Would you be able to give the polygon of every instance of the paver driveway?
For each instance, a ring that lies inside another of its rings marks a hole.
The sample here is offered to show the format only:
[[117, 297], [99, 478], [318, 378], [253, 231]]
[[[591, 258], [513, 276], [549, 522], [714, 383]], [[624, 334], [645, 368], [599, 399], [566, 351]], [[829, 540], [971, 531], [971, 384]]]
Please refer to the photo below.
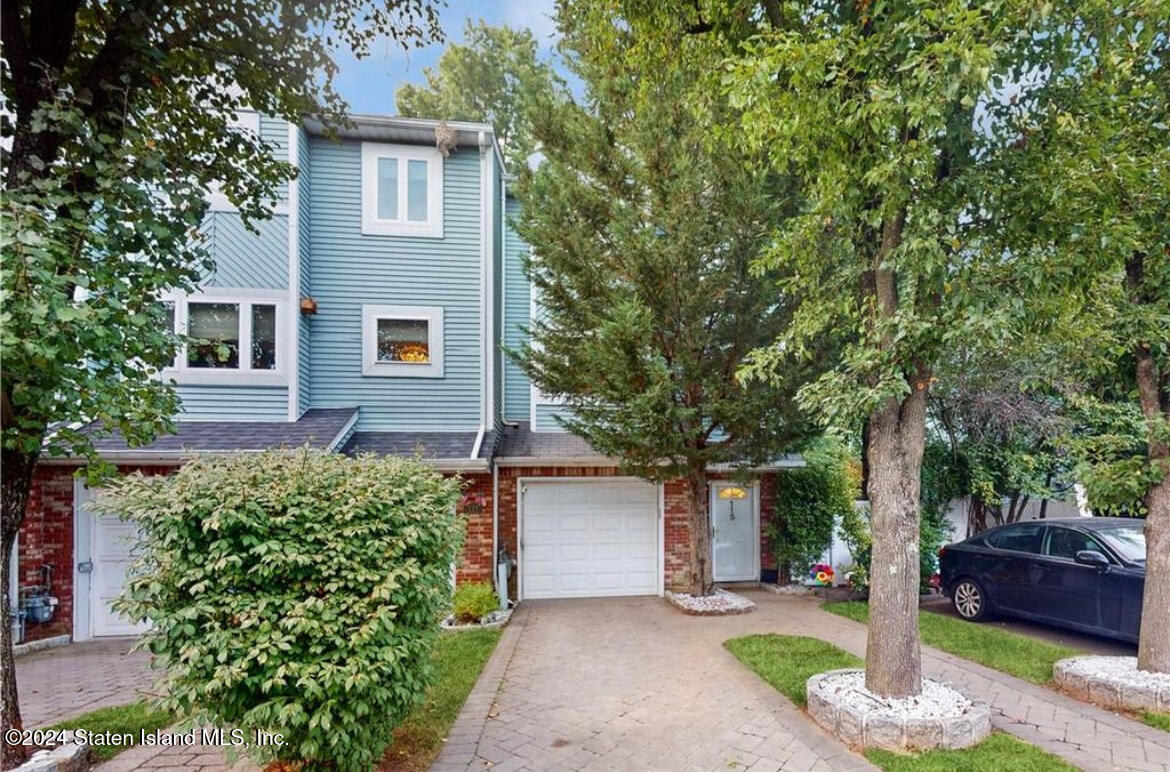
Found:
[[[656, 597], [525, 602], [513, 618], [500, 649], [476, 687], [433, 770], [492, 768], [493, 772], [516, 769], [677, 770], [751, 769], [850, 770], [873, 768], [863, 759], [832, 739], [783, 697], [745, 668], [721, 646], [725, 639], [739, 635], [750, 617], [700, 618], [681, 614]], [[501, 667], [506, 667], [498, 694], [492, 694]], [[483, 723], [483, 710], [491, 710], [491, 718]]]
[[[452, 731], [434, 770], [637, 769], [865, 769], [868, 763], [828, 737], [803, 714], [721, 648], [724, 640], [746, 634], [774, 632], [818, 637], [859, 655], [865, 654], [866, 627], [819, 609], [817, 600], [753, 591], [745, 593], [759, 605], [756, 613], [719, 619], [683, 616], [659, 598], [604, 599], [526, 602], [519, 609]], [[991, 705], [993, 726], [1058, 755], [1081, 769], [1170, 771], [1170, 734], [946, 653], [923, 646], [924, 674], [948, 682]]]

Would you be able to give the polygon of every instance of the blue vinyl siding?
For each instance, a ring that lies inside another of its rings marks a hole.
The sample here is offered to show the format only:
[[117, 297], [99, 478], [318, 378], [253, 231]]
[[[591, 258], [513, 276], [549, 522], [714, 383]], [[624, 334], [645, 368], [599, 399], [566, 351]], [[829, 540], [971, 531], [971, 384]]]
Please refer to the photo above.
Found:
[[[299, 191], [299, 202], [298, 211], [289, 214], [298, 218], [299, 236], [299, 298], [312, 297], [311, 270], [311, 222], [310, 213], [312, 189], [312, 171], [310, 163], [309, 136], [303, 129], [299, 129], [298, 141]], [[311, 404], [311, 316], [301, 315], [297, 307], [291, 311], [296, 315], [298, 334], [298, 415], [308, 410]]]
[[[320, 311], [311, 321], [311, 406], [316, 407], [362, 406], [358, 431], [424, 430], [474, 430], [479, 427], [481, 379], [480, 346], [480, 160], [478, 150], [461, 148], [444, 159], [444, 235], [442, 239], [363, 235], [361, 231], [361, 143], [356, 140], [336, 141], [313, 135], [308, 142], [312, 174], [309, 219], [311, 266], [308, 279]], [[367, 377], [361, 374], [362, 304], [436, 306], [444, 308], [444, 377], [440, 379]]]
[[182, 401], [182, 409], [178, 420], [199, 420], [282, 421], [287, 420], [288, 402], [288, 391], [286, 386], [275, 387], [179, 385], [177, 391]]
[[[508, 198], [506, 208], [504, 248], [505, 254], [504, 281], [505, 300], [503, 341], [505, 346], [514, 350], [520, 349], [527, 341], [527, 334], [522, 330], [529, 324], [530, 304], [530, 284], [523, 267], [523, 261], [528, 252], [528, 247], [515, 232], [509, 221], [519, 215], [520, 205], [515, 199]], [[504, 417], [510, 421], [526, 421], [530, 419], [530, 381], [511, 356], [504, 356]]]
[[[260, 115], [260, 134], [262, 139], [275, 145], [274, 157], [280, 161], [289, 161], [289, 124], [282, 119]], [[278, 188], [280, 200], [287, 200], [287, 184], [283, 184]]]
[[569, 412], [568, 408], [562, 405], [554, 404], [544, 404], [538, 403], [536, 406], [536, 426], [533, 428], [537, 431], [556, 432], [564, 432], [564, 429], [557, 421], [555, 417], [565, 415]]
[[208, 246], [215, 263], [214, 272], [201, 283], [206, 287], [283, 289], [288, 286], [288, 218], [284, 215], [275, 215], [269, 220], [254, 223], [259, 233], [253, 233], [245, 227], [239, 215], [233, 212], [211, 212], [206, 216], [201, 230], [208, 242]]

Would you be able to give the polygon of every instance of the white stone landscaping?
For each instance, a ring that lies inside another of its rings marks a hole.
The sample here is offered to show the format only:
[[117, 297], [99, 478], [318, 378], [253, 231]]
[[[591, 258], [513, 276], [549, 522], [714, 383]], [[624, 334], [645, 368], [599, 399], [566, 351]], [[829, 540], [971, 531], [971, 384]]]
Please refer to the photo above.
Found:
[[672, 605], [687, 614], [694, 615], [728, 615], [748, 613], [756, 609], [756, 604], [743, 596], [717, 587], [712, 595], [704, 596], [696, 596], [686, 593], [681, 593], [666, 591], [665, 597]]
[[865, 689], [865, 671], [860, 669], [842, 669], [815, 675], [808, 680], [806, 687], [808, 711], [816, 722], [845, 742], [861, 748], [881, 748], [891, 750], [943, 748], [952, 749], [971, 747], [987, 737], [991, 730], [989, 707], [985, 702], [970, 699], [950, 686], [930, 679], [923, 679], [923, 690], [919, 695], [900, 699], [886, 699]]
[[811, 595], [813, 592], [813, 588], [799, 583], [779, 584], [766, 583], [762, 587], [773, 594], [782, 595], [793, 595], [800, 596]]
[[1058, 686], [1077, 697], [1105, 707], [1170, 713], [1170, 675], [1138, 670], [1136, 656], [1079, 656], [1058, 661], [1054, 667], [1054, 680]]
[[441, 629], [459, 631], [464, 630], [502, 627], [508, 622], [513, 612], [512, 607], [504, 610], [493, 611], [481, 618], [479, 622], [462, 624], [457, 623], [453, 614], [448, 616], [440, 622]]

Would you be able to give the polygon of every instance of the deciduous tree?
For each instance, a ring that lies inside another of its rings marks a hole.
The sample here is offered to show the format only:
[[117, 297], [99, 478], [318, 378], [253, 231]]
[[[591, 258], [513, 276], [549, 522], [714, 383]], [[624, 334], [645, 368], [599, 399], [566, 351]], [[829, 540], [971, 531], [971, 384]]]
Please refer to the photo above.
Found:
[[[800, 394], [805, 405], [838, 424], [865, 421], [873, 538], [866, 686], [880, 696], [903, 697], [920, 693], [922, 681], [917, 623], [920, 484], [928, 393], [943, 354], [969, 341], [989, 338], [1010, 346], [1043, 297], [1064, 275], [1046, 276], [1041, 262], [1004, 252], [996, 238], [1000, 213], [985, 207], [988, 191], [1013, 185], [996, 162], [1020, 141], [1019, 126], [1002, 122], [993, 107], [1013, 99], [1026, 109], [1046, 82], [1036, 75], [1059, 68], [1076, 55], [1053, 31], [1076, 22], [1075, 7], [1003, 0], [973, 5], [967, 2], [831, 2], [802, 3], [766, 2], [760, 12], [760, 34], [735, 57], [726, 82], [736, 104], [745, 110], [745, 136], [756, 147], [768, 149], [774, 168], [799, 179], [805, 196], [801, 212], [782, 227], [774, 250], [761, 262], [789, 277], [778, 294], [798, 300], [785, 352], [813, 351], [827, 332], [844, 329], [851, 335], [835, 366]], [[777, 371], [774, 346], [759, 352], [752, 370], [764, 375]], [[731, 4], [699, 4], [698, 13], [717, 25]]]
[[1170, 216], [1170, 4], [1164, 0], [1138, 0], [1122, 3], [1091, 0], [1078, 4], [1076, 22], [1054, 30], [1053, 41], [1078, 53], [1065, 67], [1053, 69], [1032, 110], [1012, 114], [1019, 138], [1015, 152], [1004, 157], [1004, 170], [1019, 182], [989, 206], [1016, 215], [1005, 223], [1006, 247], [1019, 255], [1029, 250], [1051, 278], [1070, 270], [1092, 277], [1088, 287], [1064, 300], [1050, 315], [1064, 341], [1053, 367], [1079, 373], [1081, 388], [1073, 390], [1079, 412], [1094, 423], [1077, 439], [1095, 498], [1133, 504], [1146, 519], [1147, 563], [1138, 656], [1139, 669], [1170, 673]]
[[[10, 552], [23, 519], [35, 463], [43, 453], [95, 457], [90, 434], [72, 427], [96, 421], [138, 444], [167, 429], [177, 404], [172, 389], [153, 374], [174, 357], [176, 338], [166, 331], [157, 295], [165, 289], [189, 290], [210, 265], [195, 234], [205, 211], [208, 187], [216, 182], [248, 222], [270, 215], [281, 185], [292, 177], [292, 166], [275, 160], [271, 143], [230, 125], [238, 110], [249, 108], [297, 122], [307, 113], [318, 113], [329, 123], [340, 121], [344, 104], [333, 88], [333, 50], [343, 45], [364, 56], [375, 36], [386, 35], [405, 45], [436, 37], [438, 20], [429, 0], [308, 2], [209, 0], [117, 0], [109, 2], [11, 0], [0, 8], [5, 109], [0, 117], [4, 168], [2, 223], [4, 265], [0, 303], [3, 352], [2, 391], [2, 581], [0, 627], [3, 685], [0, 730], [21, 725], [12, 656], [8, 590]], [[5, 744], [5, 759], [24, 750]]]
[[534, 149], [530, 110], [534, 98], [544, 95], [563, 95], [566, 86], [549, 62], [541, 59], [538, 42], [530, 30], [488, 25], [481, 20], [477, 24], [467, 20], [463, 43], [450, 43], [435, 68], [424, 68], [425, 85], [406, 84], [400, 87], [395, 96], [397, 110], [404, 116], [487, 122], [494, 126], [503, 154], [511, 165], [524, 164]]

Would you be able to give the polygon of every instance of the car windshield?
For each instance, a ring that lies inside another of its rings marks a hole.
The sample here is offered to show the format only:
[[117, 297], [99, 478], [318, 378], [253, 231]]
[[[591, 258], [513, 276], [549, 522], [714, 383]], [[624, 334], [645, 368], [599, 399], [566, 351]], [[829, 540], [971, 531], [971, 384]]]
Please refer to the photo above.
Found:
[[1142, 525], [1138, 524], [1108, 527], [1096, 530], [1095, 533], [1099, 535], [1128, 562], [1145, 562], [1146, 556], [1146, 542]]

